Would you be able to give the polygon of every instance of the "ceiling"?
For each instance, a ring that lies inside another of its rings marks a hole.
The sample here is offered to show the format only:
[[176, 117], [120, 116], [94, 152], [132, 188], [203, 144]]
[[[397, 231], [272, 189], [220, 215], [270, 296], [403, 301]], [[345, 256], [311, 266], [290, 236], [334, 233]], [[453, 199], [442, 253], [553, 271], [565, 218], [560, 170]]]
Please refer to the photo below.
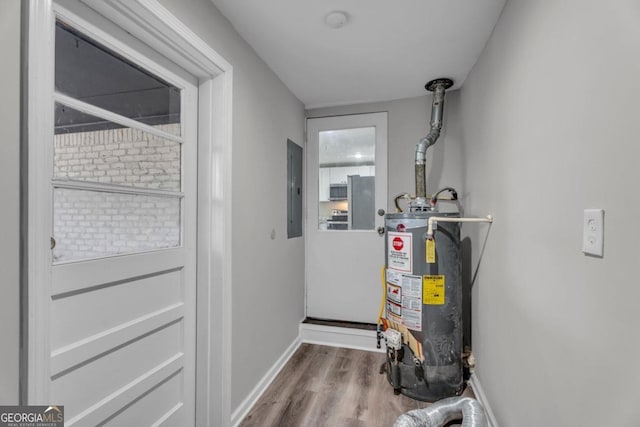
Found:
[[[423, 95], [425, 83], [434, 78], [447, 77], [455, 81], [454, 90], [460, 87], [483, 49], [506, 0], [243, 0], [211, 0], [241, 35], [299, 99], [309, 108], [398, 99]], [[324, 21], [329, 12], [346, 11], [349, 23], [338, 29], [330, 28]]]

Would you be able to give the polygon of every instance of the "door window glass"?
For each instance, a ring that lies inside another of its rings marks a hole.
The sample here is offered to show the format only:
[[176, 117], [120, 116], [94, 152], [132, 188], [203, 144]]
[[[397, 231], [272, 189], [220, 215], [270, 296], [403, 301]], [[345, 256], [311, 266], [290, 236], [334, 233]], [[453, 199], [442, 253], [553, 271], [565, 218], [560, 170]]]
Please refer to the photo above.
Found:
[[59, 263], [176, 247], [182, 244], [182, 182], [181, 90], [65, 24], [59, 21], [56, 26], [55, 108], [54, 157], [52, 188], [53, 194], [53, 263]]
[[320, 230], [373, 230], [375, 226], [375, 126], [359, 128], [319, 131], [319, 175], [318, 226]]
[[54, 235], [57, 243], [53, 249], [54, 263], [64, 262], [159, 249], [175, 247], [180, 244], [180, 200], [176, 198], [120, 193], [60, 188], [54, 188]]
[[[56, 25], [55, 56], [55, 87], [56, 91], [87, 103], [152, 126], [173, 124], [166, 130], [176, 135], [181, 135], [180, 122], [181, 103], [180, 89], [176, 87], [74, 29], [59, 21]], [[79, 118], [67, 114], [68, 119], [78, 124]]]
[[[104, 119], [80, 112], [70, 107], [56, 103], [55, 113], [54, 168], [54, 178], [147, 188], [180, 191], [181, 185], [181, 144], [177, 142], [137, 129], [122, 126]], [[157, 126], [163, 130], [173, 129], [173, 124]]]

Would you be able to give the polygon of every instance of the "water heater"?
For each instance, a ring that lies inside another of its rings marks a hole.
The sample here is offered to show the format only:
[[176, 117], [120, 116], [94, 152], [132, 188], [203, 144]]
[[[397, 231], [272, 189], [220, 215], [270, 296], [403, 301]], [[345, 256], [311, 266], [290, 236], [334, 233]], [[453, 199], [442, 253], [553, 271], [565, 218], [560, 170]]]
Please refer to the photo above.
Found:
[[[464, 390], [463, 365], [462, 273], [460, 227], [463, 222], [492, 222], [494, 218], [462, 218], [458, 212], [438, 212], [438, 202], [441, 194], [448, 192], [452, 201], [460, 208], [456, 190], [447, 186], [430, 196], [426, 195], [426, 150], [439, 139], [442, 126], [445, 90], [454, 85], [451, 79], [442, 78], [431, 81], [424, 87], [433, 93], [431, 118], [429, 133], [416, 145], [415, 162], [415, 195], [403, 194], [395, 198], [397, 212], [385, 215], [385, 263], [383, 274], [384, 298], [378, 321], [378, 348], [384, 338], [387, 358], [380, 371], [385, 373], [396, 394], [403, 394], [418, 400], [433, 402], [460, 394]], [[409, 412], [398, 419], [395, 426], [433, 425], [422, 421], [442, 420], [441, 425], [457, 418], [461, 410], [466, 413], [462, 425], [486, 426], [482, 405], [477, 409], [461, 409], [467, 399], [453, 398], [432, 406], [433, 410], [418, 410]], [[400, 198], [409, 199], [409, 211], [404, 213], [398, 204]]]
[[[387, 357], [384, 369], [395, 392], [425, 401], [434, 401], [458, 394], [463, 390], [461, 281], [460, 225], [455, 218], [460, 215], [454, 213], [437, 213], [436, 208], [437, 196], [447, 189], [457, 198], [457, 193], [451, 188], [444, 189], [429, 198], [426, 194], [425, 169], [427, 149], [438, 140], [442, 128], [445, 90], [453, 85], [453, 80], [443, 78], [430, 81], [425, 88], [433, 93], [430, 131], [416, 146], [415, 163], [415, 175], [416, 191], [415, 196], [405, 195], [411, 200], [409, 213], [401, 212], [396, 202], [399, 212], [385, 215], [386, 236], [384, 281], [385, 291], [385, 320], [379, 324], [381, 328], [378, 339], [384, 338], [387, 349]], [[439, 220], [434, 230], [434, 219]]]
[[385, 371], [396, 393], [401, 393], [416, 399], [431, 402], [461, 393], [464, 385], [462, 359], [462, 300], [460, 230], [460, 222], [439, 222], [431, 237], [427, 235], [429, 217], [455, 217], [459, 215], [429, 211], [387, 214], [385, 222], [386, 235], [385, 254], [386, 318], [387, 356]]

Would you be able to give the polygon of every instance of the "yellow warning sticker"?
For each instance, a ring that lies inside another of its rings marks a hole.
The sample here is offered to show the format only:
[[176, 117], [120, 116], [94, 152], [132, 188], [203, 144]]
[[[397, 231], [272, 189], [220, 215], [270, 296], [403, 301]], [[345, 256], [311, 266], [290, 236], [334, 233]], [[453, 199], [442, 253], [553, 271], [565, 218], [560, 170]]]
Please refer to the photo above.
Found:
[[427, 305], [445, 305], [445, 275], [423, 275], [423, 303]]
[[426, 263], [428, 263], [432, 264], [436, 262], [435, 257], [435, 241], [433, 238], [429, 239], [430, 238], [426, 239]]

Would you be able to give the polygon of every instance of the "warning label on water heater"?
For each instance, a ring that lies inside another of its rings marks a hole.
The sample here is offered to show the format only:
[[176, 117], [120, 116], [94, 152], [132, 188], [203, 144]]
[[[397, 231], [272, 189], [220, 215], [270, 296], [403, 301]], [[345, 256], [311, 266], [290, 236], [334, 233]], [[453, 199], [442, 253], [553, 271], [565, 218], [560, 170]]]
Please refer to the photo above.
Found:
[[402, 273], [388, 269], [386, 271], [386, 299], [387, 317], [391, 320], [395, 321], [413, 330], [418, 331], [422, 331], [422, 277]]
[[407, 328], [418, 331], [422, 331], [422, 281], [420, 276], [407, 275], [403, 275], [402, 282], [402, 322]]
[[388, 240], [387, 245], [388, 250], [387, 257], [388, 268], [404, 272], [412, 273], [412, 234], [408, 233], [403, 233], [389, 232], [387, 235]]
[[445, 305], [445, 275], [425, 275], [423, 278], [423, 296], [424, 304], [429, 305]]

